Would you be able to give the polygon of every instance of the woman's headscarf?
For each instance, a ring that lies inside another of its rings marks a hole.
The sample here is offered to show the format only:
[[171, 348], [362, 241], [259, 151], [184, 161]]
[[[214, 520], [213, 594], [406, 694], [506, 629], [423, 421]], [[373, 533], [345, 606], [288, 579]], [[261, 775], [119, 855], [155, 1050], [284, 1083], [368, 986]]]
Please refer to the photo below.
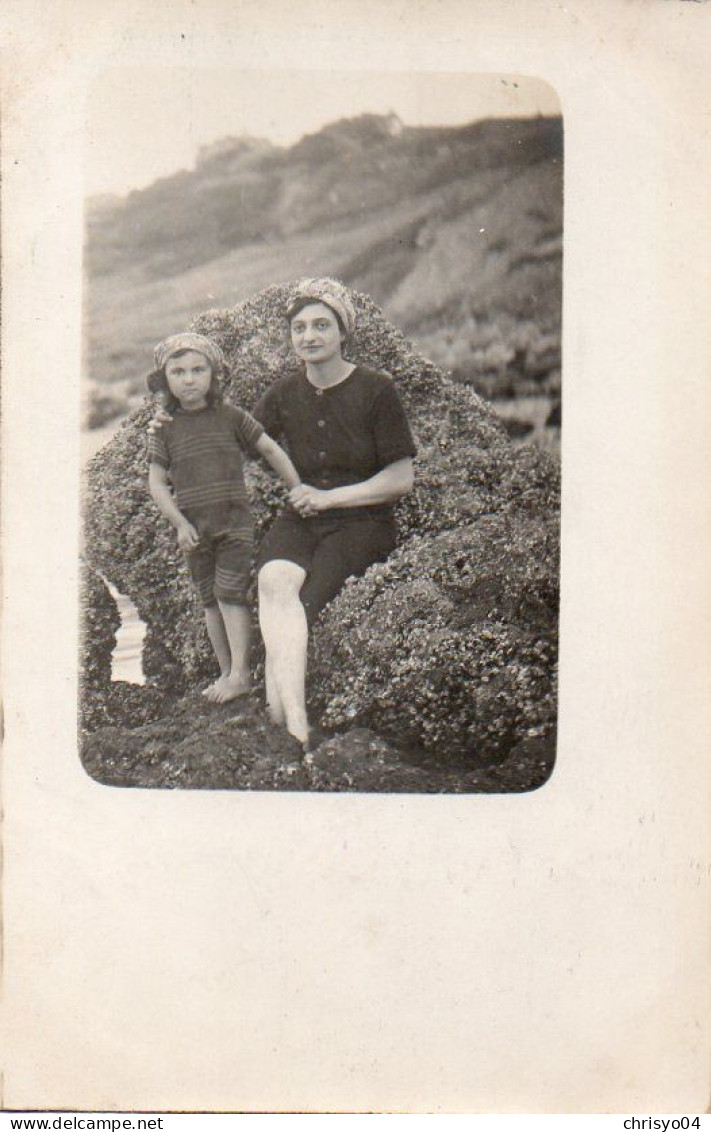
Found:
[[310, 299], [316, 302], [321, 302], [330, 307], [339, 317], [347, 336], [351, 335], [355, 329], [356, 317], [355, 309], [346, 288], [337, 280], [328, 277], [301, 279], [295, 286], [290, 295], [288, 311], [300, 299]]

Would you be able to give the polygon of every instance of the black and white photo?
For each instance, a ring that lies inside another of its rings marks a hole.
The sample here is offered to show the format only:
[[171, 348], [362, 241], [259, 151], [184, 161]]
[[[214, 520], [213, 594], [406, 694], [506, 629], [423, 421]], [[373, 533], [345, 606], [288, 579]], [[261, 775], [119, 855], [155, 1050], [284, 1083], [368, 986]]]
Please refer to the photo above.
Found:
[[[181, 70], [149, 85], [116, 72], [100, 78], [92, 104], [86, 182], [125, 184], [132, 143], [155, 167], [154, 137], [175, 132], [175, 160], [205, 130], [192, 163], [122, 194], [89, 195], [87, 202], [85, 391], [88, 459], [86, 467], [82, 721], [84, 766], [97, 781], [124, 786], [405, 792], [528, 791], [547, 781], [556, 755], [564, 128], [555, 92], [541, 79], [501, 75], [230, 73]], [[192, 360], [210, 402], [175, 393]], [[253, 445], [283, 444], [280, 466]], [[227, 414], [248, 414], [230, 442]], [[156, 114], [136, 115], [144, 100]]]

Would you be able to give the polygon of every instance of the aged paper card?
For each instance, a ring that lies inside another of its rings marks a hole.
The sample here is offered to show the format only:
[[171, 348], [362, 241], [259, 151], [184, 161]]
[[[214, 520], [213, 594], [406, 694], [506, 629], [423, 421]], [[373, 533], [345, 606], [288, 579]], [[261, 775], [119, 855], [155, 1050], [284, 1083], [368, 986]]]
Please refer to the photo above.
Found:
[[[481, 0], [320, 2], [66, 3], [50, 6], [6, 3], [3, 24], [3, 689], [6, 725], [3, 778], [6, 1051], [3, 1101], [5, 1108], [507, 1112], [699, 1111], [708, 1097], [709, 601], [709, 361], [711, 120], [709, 116], [711, 7], [682, 0], [573, 0], [568, 4]], [[561, 99], [565, 126], [563, 541], [560, 723], [557, 767], [545, 788], [524, 796], [341, 796], [111, 790], [85, 776], [76, 751], [77, 562], [79, 543], [79, 413], [82, 336], [82, 200], [88, 90], [108, 68], [165, 67], [524, 74], [546, 81]]]

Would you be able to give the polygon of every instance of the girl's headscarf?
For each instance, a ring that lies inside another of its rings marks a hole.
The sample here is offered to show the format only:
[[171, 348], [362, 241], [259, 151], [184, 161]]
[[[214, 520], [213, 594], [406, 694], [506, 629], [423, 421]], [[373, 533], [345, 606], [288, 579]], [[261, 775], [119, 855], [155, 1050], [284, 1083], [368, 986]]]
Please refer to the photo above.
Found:
[[204, 335], [192, 332], [182, 332], [168, 337], [160, 342], [154, 349], [154, 360], [156, 369], [162, 369], [170, 357], [182, 350], [190, 350], [201, 353], [207, 358], [213, 369], [217, 370], [223, 367], [223, 359], [221, 350], [217, 345]]
[[154, 350], [155, 371], [148, 376], [147, 381], [148, 387], [151, 392], [158, 392], [164, 388], [165, 384], [163, 371], [166, 363], [172, 356], [180, 351], [187, 350], [194, 351], [204, 355], [210, 364], [214, 376], [218, 377], [225, 367], [222, 351], [215, 343], [202, 334], [191, 332], [182, 332], [168, 337], [157, 344]]

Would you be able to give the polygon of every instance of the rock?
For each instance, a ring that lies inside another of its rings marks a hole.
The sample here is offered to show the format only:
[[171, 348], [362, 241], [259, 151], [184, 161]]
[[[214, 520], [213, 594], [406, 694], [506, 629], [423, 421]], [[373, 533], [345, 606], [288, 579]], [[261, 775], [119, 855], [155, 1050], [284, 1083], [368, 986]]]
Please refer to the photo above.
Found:
[[82, 763], [89, 774], [99, 782], [117, 786], [132, 786], [247, 789], [305, 789], [308, 781], [301, 768], [301, 746], [283, 731], [272, 726], [261, 711], [256, 699], [246, 698], [221, 706], [210, 704], [201, 694], [192, 694], [170, 705], [170, 714], [133, 728], [107, 727], [98, 729], [86, 738], [82, 746]]
[[402, 791], [421, 792], [430, 789], [428, 772], [424, 767], [405, 763], [397, 749], [380, 736], [365, 728], [353, 728], [346, 734], [326, 740], [316, 751], [305, 758], [312, 789], [334, 791]]
[[206, 704], [203, 697], [192, 695], [174, 703], [169, 715], [132, 729], [103, 726], [86, 738], [82, 748], [82, 762], [88, 774], [100, 783], [118, 787], [267, 790], [337, 792], [445, 793], [523, 791], [544, 783], [553, 760], [542, 758], [543, 744], [517, 747], [518, 756], [492, 766], [464, 766], [454, 758], [434, 757], [419, 749], [388, 741], [368, 728], [352, 728], [349, 733], [326, 738], [313, 753], [305, 756], [299, 744], [267, 721], [254, 699], [220, 707]]
[[555, 730], [558, 601], [558, 534], [556, 521], [516, 515], [503, 511], [433, 537], [414, 537], [384, 563], [372, 567], [362, 581], [348, 584], [327, 610], [315, 631], [310, 683], [324, 723], [332, 728], [360, 722], [426, 749], [474, 761], [505, 756], [525, 734]]
[[116, 605], [101, 576], [83, 561], [80, 572], [80, 602], [82, 610], [82, 624], [81, 645], [84, 661], [82, 668], [84, 690], [105, 690], [111, 681], [112, 667], [112, 655], [116, 640], [116, 633], [120, 625], [120, 616]]

